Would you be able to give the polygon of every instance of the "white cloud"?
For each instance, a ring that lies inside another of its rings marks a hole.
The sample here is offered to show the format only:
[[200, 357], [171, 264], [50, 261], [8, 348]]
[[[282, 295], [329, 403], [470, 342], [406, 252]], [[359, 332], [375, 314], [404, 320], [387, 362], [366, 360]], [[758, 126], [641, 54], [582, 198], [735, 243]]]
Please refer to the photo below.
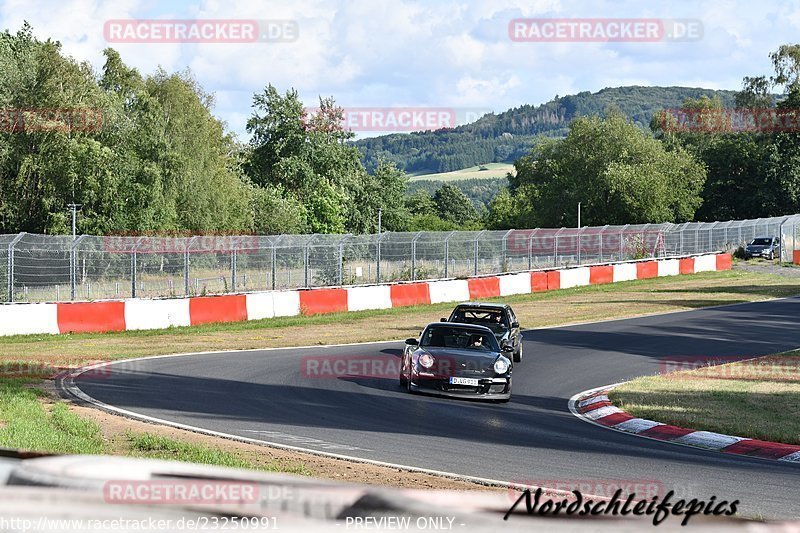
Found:
[[[656, 85], [686, 85], [738, 89], [743, 76], [770, 73], [768, 54], [782, 44], [795, 41], [800, 21], [800, 10], [793, 1], [766, 5], [745, 0], [716, 0], [664, 4], [603, 0], [589, 4], [581, 0], [484, 0], [468, 2], [457, 0], [296, 0], [292, 2], [239, 0], [207, 0], [190, 5], [178, 1], [126, 0], [105, 3], [98, 0], [7, 0], [0, 5], [0, 22], [14, 32], [28, 19], [39, 37], [61, 40], [65, 52], [102, 67], [103, 25], [107, 19], [142, 18], [199, 18], [295, 20], [300, 28], [299, 39], [289, 43], [208, 44], [115, 44], [126, 62], [149, 74], [159, 65], [171, 72], [189, 67], [206, 90], [217, 94], [216, 113], [242, 136], [253, 95], [270, 82], [282, 90], [295, 86], [308, 105], [316, 105], [317, 95], [332, 96], [343, 106], [463, 106], [500, 111], [526, 103], [539, 104], [555, 96], [625, 84]], [[508, 38], [508, 23], [512, 18], [553, 17], [695, 18], [704, 22], [703, 40], [689, 43], [517, 43]]]

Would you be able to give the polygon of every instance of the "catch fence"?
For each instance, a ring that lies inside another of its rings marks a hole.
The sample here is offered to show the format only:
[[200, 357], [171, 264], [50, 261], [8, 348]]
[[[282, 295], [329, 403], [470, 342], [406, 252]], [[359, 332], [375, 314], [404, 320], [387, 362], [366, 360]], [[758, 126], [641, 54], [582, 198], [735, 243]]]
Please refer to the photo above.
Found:
[[700, 253], [735, 248], [758, 236], [782, 236], [782, 261], [791, 261], [796, 242], [800, 243], [800, 214], [766, 219], [704, 223], [627, 225], [575, 228], [482, 231], [418, 232], [357, 235], [283, 235], [261, 236], [201, 235], [170, 237], [142, 235], [97, 236], [85, 235], [76, 237], [32, 234], [0, 235], [0, 302], [31, 302], [109, 299], [131, 297], [172, 297], [311, 287], [351, 285], [459, 277]]

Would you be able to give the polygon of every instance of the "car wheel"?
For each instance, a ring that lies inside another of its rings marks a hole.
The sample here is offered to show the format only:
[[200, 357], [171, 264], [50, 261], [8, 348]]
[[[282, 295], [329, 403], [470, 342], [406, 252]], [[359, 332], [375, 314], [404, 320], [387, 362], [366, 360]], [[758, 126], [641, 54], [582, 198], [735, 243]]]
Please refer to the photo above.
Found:
[[522, 361], [523, 353], [523, 343], [524, 342], [520, 341], [518, 350], [513, 354], [513, 362], [518, 363]]
[[768, 259], [771, 261], [774, 260], [774, 252], [770, 252]]
[[400, 385], [403, 389], [408, 387], [408, 379], [405, 374], [406, 370], [405, 362], [405, 358], [404, 357], [404, 362], [401, 366], [401, 369], [399, 379]]

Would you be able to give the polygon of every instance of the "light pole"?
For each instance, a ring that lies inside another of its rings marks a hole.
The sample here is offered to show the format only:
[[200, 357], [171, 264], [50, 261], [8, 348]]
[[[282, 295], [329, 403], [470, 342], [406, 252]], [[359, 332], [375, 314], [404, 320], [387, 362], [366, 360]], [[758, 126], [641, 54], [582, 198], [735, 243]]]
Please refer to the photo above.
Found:
[[577, 209], [577, 228], [580, 229], [581, 227], [581, 202], [578, 202]]
[[81, 204], [76, 204], [72, 203], [66, 205], [71, 208], [72, 214], [72, 231], [73, 241], [76, 240], [76, 216], [77, 210], [81, 209]]

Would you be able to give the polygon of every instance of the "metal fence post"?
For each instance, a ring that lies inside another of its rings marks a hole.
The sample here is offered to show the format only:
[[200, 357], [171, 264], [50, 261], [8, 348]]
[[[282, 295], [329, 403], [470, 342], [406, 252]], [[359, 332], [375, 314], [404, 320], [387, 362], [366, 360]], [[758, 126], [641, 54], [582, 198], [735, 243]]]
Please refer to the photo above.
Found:
[[184, 292], [185, 296], [189, 296], [190, 292], [190, 258], [189, 253], [194, 240], [196, 236], [192, 236], [189, 240], [185, 245], [184, 256]]
[[381, 264], [381, 234], [378, 234], [376, 244], [376, 282], [379, 283], [381, 282], [381, 272], [380, 268]]
[[234, 243], [234, 247], [231, 253], [231, 292], [236, 292], [237, 278], [237, 251]]
[[501, 250], [502, 248], [502, 255], [501, 270], [506, 273], [508, 270], [506, 267], [507, 255], [507, 237], [515, 230], [509, 229], [504, 235], [502, 239]]
[[478, 275], [479, 268], [478, 264], [479, 258], [479, 240], [482, 234], [486, 232], [486, 230], [483, 230], [477, 234], [475, 238], [474, 243], [474, 275]]
[[135, 299], [137, 290], [136, 286], [137, 282], [137, 250], [143, 238], [144, 237], [140, 237], [136, 242], [133, 249], [131, 257], [131, 297]]
[[134, 298], [136, 297], [137, 271], [137, 253], [135, 249], [134, 250], [131, 257], [131, 297]]
[[7, 300], [10, 304], [14, 299], [14, 257], [14, 253], [15, 245], [23, 238], [26, 233], [25, 232], [21, 232], [8, 244], [7, 271], [8, 291]]
[[452, 236], [457, 232], [452, 230], [445, 239], [444, 242], [444, 278], [448, 278], [449, 266], [449, 241]]
[[82, 235], [72, 242], [70, 250], [70, 296], [71, 300], [76, 300], [77, 272], [77, 248], [80, 243], [87, 235]]
[[304, 251], [304, 287], [309, 287], [309, 255], [310, 245], [310, 241], [305, 244]]

